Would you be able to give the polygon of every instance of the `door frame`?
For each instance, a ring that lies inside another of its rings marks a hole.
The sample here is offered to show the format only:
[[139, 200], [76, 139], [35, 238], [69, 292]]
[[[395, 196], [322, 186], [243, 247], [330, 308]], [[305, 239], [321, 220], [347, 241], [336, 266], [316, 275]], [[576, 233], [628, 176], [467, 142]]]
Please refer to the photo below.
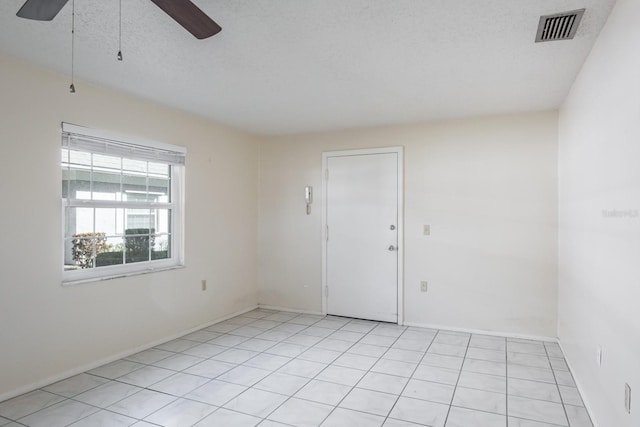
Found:
[[328, 208], [327, 199], [327, 177], [328, 159], [331, 157], [338, 157], [396, 153], [397, 155], [397, 211], [398, 215], [397, 232], [397, 254], [398, 258], [397, 269], [397, 321], [398, 325], [403, 325], [404, 321], [404, 212], [404, 147], [400, 146], [392, 146], [392, 147], [330, 151], [322, 153], [322, 284], [321, 288], [322, 310], [323, 315], [327, 314], [328, 297], [327, 286], [327, 223]]

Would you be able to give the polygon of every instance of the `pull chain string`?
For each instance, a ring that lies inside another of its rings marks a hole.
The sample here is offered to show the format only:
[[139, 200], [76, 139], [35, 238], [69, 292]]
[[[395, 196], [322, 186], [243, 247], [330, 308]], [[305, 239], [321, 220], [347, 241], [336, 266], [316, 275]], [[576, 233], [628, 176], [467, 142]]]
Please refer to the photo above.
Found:
[[75, 0], [72, 0], [72, 29], [71, 34], [72, 32], [71, 45], [71, 84], [69, 88], [70, 93], [75, 93], [74, 78], [74, 61], [75, 39]]
[[122, 49], [122, 0], [119, 0], [119, 48], [117, 56], [117, 60], [122, 61], [123, 60]]

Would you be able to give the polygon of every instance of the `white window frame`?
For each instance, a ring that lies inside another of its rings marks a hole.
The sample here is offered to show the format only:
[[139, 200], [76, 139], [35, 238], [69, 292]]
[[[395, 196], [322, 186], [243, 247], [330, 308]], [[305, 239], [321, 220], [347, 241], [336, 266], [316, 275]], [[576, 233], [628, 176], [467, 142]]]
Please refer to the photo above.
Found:
[[[184, 187], [185, 165], [168, 164], [171, 168], [171, 201], [167, 203], [153, 202], [139, 202], [88, 200], [62, 198], [62, 222], [62, 255], [61, 264], [63, 285], [71, 285], [155, 272], [184, 267]], [[167, 208], [171, 210], [171, 245], [170, 258], [115, 265], [88, 269], [64, 270], [66, 226], [65, 207], [119, 208], [139, 209], [158, 208]], [[186, 157], [186, 148], [180, 146], [115, 134], [111, 132], [87, 128], [62, 122], [62, 148], [64, 148], [65, 135], [70, 134], [94, 140], [100, 140], [146, 148], [170, 151]], [[90, 151], [100, 154], [105, 154], [98, 151]]]

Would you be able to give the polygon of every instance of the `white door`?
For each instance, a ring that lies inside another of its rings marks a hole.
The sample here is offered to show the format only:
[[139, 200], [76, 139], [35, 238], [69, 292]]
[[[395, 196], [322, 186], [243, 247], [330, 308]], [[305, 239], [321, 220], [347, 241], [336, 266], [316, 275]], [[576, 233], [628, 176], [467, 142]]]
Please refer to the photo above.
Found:
[[398, 255], [399, 209], [399, 152], [374, 153], [370, 154], [344, 155], [326, 155], [326, 223], [327, 227], [325, 269], [326, 279], [326, 310], [328, 314], [375, 320], [398, 322], [398, 273], [399, 259]]

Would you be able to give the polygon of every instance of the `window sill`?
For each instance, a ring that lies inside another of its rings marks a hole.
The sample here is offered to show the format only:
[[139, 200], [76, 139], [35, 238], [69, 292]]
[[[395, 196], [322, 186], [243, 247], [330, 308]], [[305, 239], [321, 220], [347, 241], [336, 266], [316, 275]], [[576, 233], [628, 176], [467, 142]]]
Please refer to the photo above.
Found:
[[63, 280], [60, 284], [64, 287], [79, 285], [88, 283], [97, 282], [116, 279], [147, 274], [167, 271], [186, 268], [184, 267], [186, 266], [182, 264], [178, 265], [163, 267], [146, 269], [142, 270], [123, 273], [118, 273], [97, 277], [85, 278], [77, 280]]

